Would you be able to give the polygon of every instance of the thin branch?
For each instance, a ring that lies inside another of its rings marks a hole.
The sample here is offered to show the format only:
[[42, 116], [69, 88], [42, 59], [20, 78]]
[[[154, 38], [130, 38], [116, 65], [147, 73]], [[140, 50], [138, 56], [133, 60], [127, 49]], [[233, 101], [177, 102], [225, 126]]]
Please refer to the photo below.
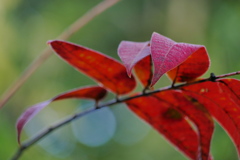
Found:
[[240, 71], [236, 71], [238, 72], [234, 72], [230, 73], [217, 76], [216, 75], [216, 79], [219, 79], [227, 77], [236, 75], [240, 74]]
[[[3, 95], [1, 99], [0, 100], [0, 107], [1, 109], [16, 92], [26, 81], [36, 70], [38, 68], [42, 65], [42, 63], [46, 61], [52, 54], [52, 50], [48, 47], [40, 54], [40, 56], [35, 59], [26, 69], [22, 74], [9, 88]], [[68, 27], [64, 32], [57, 37], [57, 39], [67, 40], [65, 39], [67, 39], [76, 32], [84, 26], [94, 18], [101, 13], [109, 8], [121, 0], [105, 0], [103, 1], [94, 7]]]
[[[53, 131], [75, 120], [99, 109], [110, 106], [115, 105], [115, 104], [125, 102], [129, 100], [144, 96], [169, 90], [178, 89], [182, 87], [191, 85], [201, 83], [208, 81], [212, 81], [213, 79], [212, 73], [209, 78], [207, 78], [196, 81], [189, 83], [182, 84], [178, 85], [170, 86], [162, 88], [153, 91], [147, 92], [149, 93], [144, 93], [134, 96], [121, 99], [112, 100], [103, 104], [94, 107], [82, 112], [77, 113], [59, 122], [44, 130], [39, 132], [36, 136], [21, 145], [13, 157], [12, 160], [17, 160], [22, 155], [24, 151], [30, 147], [44, 137]], [[214, 76], [214, 80], [223, 78], [240, 74], [240, 71], [237, 71], [239, 72], [235, 72], [221, 75], [217, 76]]]

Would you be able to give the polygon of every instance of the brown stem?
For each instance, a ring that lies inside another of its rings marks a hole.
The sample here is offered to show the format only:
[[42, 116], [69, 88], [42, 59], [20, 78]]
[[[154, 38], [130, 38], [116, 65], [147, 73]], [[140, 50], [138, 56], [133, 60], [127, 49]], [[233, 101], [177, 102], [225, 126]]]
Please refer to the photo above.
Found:
[[[52, 51], [48, 46], [40, 55], [40, 56], [35, 59], [26, 69], [22, 74], [9, 88], [3, 95], [0, 100], [0, 110], [16, 92], [26, 81], [36, 70], [38, 68], [42, 65], [43, 62], [48, 59], [51, 54], [52, 56]], [[65, 40], [67, 39], [76, 32], [89, 22], [98, 15], [115, 4], [121, 0], [105, 0], [103, 1], [94, 7], [81, 17], [78, 19], [72, 24], [60, 35], [56, 38], [59, 39]]]
[[[182, 87], [191, 85], [201, 83], [208, 81], [212, 81], [212, 76], [209, 76], [211, 77], [189, 83], [171, 86], [166, 87], [151, 91], [147, 93], [143, 93], [135, 96], [124, 98], [122, 99], [112, 100], [104, 104], [96, 106], [85, 111], [77, 113], [63, 120], [40, 132], [34, 137], [28, 141], [24, 143], [20, 146], [15, 154], [12, 159], [13, 160], [17, 160], [22, 155], [24, 151], [30, 147], [44, 137], [53, 131], [76, 119], [84, 116], [101, 108], [111, 106], [116, 104], [119, 103], [125, 102], [132, 99], [144, 96], [149, 95], [156, 93], [161, 92], [168, 90], [178, 89]], [[214, 76], [214, 80], [223, 78], [240, 74], [240, 71], [237, 71], [239, 72], [235, 72], [221, 75], [217, 76]]]

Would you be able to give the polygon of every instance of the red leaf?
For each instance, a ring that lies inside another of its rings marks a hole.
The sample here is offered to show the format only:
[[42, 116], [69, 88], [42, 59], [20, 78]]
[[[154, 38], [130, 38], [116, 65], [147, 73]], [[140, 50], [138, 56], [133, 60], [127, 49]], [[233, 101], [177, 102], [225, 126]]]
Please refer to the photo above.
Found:
[[151, 41], [150, 43], [151, 47], [151, 51], [154, 67], [154, 71], [153, 78], [151, 84], [151, 86], [153, 86], [163, 74], [172, 69], [176, 67], [185, 61], [191, 54], [204, 47], [205, 46], [191, 44], [183, 43], [177, 43], [170, 39], [159, 34], [154, 32], [152, 35]]
[[209, 113], [203, 105], [201, 104], [195, 99], [183, 94], [182, 92], [178, 91], [171, 90], [169, 91], [161, 92], [153, 95], [157, 96], [159, 100], [167, 103], [171, 106], [175, 108], [185, 115], [195, 124], [198, 129], [200, 142], [199, 141], [200, 151], [199, 156], [201, 160], [206, 160], [211, 159], [209, 155], [211, 138], [213, 133], [214, 128], [214, 124], [210, 114]]
[[29, 121], [40, 111], [49, 104], [54, 101], [59, 100], [73, 98], [81, 98], [94, 99], [97, 101], [101, 99], [105, 96], [107, 92], [104, 88], [96, 86], [90, 86], [92, 87], [87, 87], [81, 88], [64, 93], [57, 96], [49, 100], [42, 102], [30, 107], [21, 115], [17, 121], [16, 128], [17, 126], [17, 137], [19, 145], [20, 143], [20, 138], [22, 130], [25, 124]]
[[134, 66], [134, 70], [135, 70], [137, 76], [145, 88], [146, 88], [150, 85], [152, 77], [152, 62], [151, 57], [150, 55], [146, 57], [140, 61]]
[[140, 61], [147, 56], [150, 55], [150, 51], [149, 42], [138, 42], [122, 41], [119, 45], [118, 50], [118, 54], [119, 56], [126, 68], [128, 75], [131, 76], [132, 68]]
[[136, 84], [136, 83], [133, 77], [129, 78], [126, 73], [124, 66], [115, 60], [109, 57], [98, 52], [78, 45], [62, 41], [56, 41], [58, 40], [54, 41], [49, 42], [49, 43], [58, 55], [78, 70], [82, 72], [96, 80], [104, 86], [109, 89], [113, 92], [117, 94], [125, 94], [131, 91], [135, 88]]
[[150, 124], [151, 125], [159, 132], [165, 136], [168, 140], [176, 146], [184, 153], [189, 157], [192, 159], [197, 159], [198, 149], [198, 137], [196, 133], [188, 122], [184, 117], [184, 115], [174, 108], [169, 102], [163, 101], [158, 98], [151, 96], [146, 96], [144, 97], [136, 98], [128, 101], [126, 102], [129, 108], [135, 113]]
[[[240, 121], [239, 117], [240, 113], [240, 108], [239, 97], [237, 101], [236, 102], [236, 98], [233, 97], [233, 93], [224, 83], [220, 82], [203, 82], [205, 83], [194, 84], [196, 85], [187, 86], [183, 88], [185, 93], [192, 97], [193, 97], [203, 104], [211, 114], [211, 115], [215, 117], [218, 122], [222, 125], [224, 129], [228, 132], [236, 146], [238, 151], [239, 156], [240, 154]], [[236, 86], [234, 87], [237, 87], [236, 81], [234, 81], [234, 82]], [[238, 94], [240, 92], [238, 91], [234, 93]], [[219, 80], [222, 81], [232, 81], [226, 80]]]
[[104, 98], [104, 97], [107, 93], [107, 92], [104, 88], [97, 86], [92, 86], [90, 87], [86, 87], [78, 89], [72, 90], [70, 91], [59, 95], [52, 99], [55, 100], [53, 101], [60, 100], [70, 98], [82, 98], [93, 99], [97, 101], [103, 98]]
[[217, 80], [222, 83], [226, 86], [227, 89], [226, 89], [231, 96], [231, 97], [236, 103], [240, 104], [240, 81], [236, 79], [220, 79], [222, 80]]
[[210, 60], [208, 56], [208, 54], [205, 47], [202, 47], [200, 48], [189, 56], [186, 61], [185, 61], [177, 67], [167, 72], [167, 74], [171, 80], [175, 80], [175, 82], [182, 82], [191, 81], [199, 77], [205, 73], [208, 69], [210, 65]]

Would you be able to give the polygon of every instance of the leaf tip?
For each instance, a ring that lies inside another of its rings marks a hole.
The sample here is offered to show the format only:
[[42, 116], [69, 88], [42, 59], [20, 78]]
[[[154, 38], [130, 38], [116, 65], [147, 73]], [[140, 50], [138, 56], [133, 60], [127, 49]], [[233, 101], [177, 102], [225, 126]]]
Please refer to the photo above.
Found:
[[159, 33], [155, 32], [153, 32], [152, 35], [159, 35]]
[[47, 44], [53, 47], [54, 44], [58, 44], [64, 41], [56, 40], [50, 40], [46, 42], [48, 43]]
[[126, 68], [128, 77], [131, 78], [132, 76], [132, 69], [130, 69]]
[[19, 147], [21, 144], [21, 139], [20, 141], [21, 135], [21, 134], [24, 124], [23, 123], [23, 119], [22, 121], [21, 116], [17, 121], [16, 125], [17, 133], [17, 140]]
[[46, 44], [51, 45], [52, 42], [53, 44], [54, 40], [50, 40], [46, 42], [48, 43]]
[[20, 134], [17, 138], [18, 145], [21, 146], [20, 136]]

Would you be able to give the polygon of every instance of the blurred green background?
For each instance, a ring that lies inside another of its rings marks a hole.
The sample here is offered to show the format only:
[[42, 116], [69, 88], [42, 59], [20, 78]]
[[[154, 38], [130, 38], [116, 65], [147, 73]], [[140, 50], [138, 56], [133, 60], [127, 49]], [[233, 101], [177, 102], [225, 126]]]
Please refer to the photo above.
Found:
[[[116, 51], [121, 40], [140, 41], [146, 41], [150, 39], [152, 32], [156, 31], [176, 41], [205, 45], [211, 57], [211, 67], [205, 78], [211, 72], [221, 74], [240, 70], [240, 0], [130, 0], [132, 1], [123, 0], [116, 5], [106, 11], [93, 20], [68, 40], [83, 45], [119, 59]], [[21, 160], [59, 160], [64, 159], [75, 160], [151, 160], [182, 160], [186, 159], [182, 154], [178, 152], [159, 134], [132, 114], [122, 104], [96, 112], [60, 129], [47, 137], [39, 143], [25, 152]], [[100, 0], [73, 0], [69, 1], [63, 0], [0, 0], [0, 95], [18, 78], [21, 73], [40, 53], [47, 46], [46, 42], [55, 38], [69, 25], [91, 8], [100, 2]], [[56, 56], [52, 55], [31, 77], [0, 112], [0, 160], [9, 159], [17, 149], [15, 122], [19, 115], [29, 106], [50, 98], [64, 91], [86, 85], [95, 84], [95, 82], [75, 70]], [[92, 105], [92, 101], [77, 101], [69, 100], [67, 101], [54, 103], [44, 110], [26, 126], [22, 139], [27, 139], [43, 128], [68, 115]], [[211, 149], [213, 156], [218, 160], [237, 160], [237, 154], [233, 144], [224, 131], [216, 123], [216, 127]], [[163, 77], [158, 83], [158, 87], [171, 84], [167, 78]]]

